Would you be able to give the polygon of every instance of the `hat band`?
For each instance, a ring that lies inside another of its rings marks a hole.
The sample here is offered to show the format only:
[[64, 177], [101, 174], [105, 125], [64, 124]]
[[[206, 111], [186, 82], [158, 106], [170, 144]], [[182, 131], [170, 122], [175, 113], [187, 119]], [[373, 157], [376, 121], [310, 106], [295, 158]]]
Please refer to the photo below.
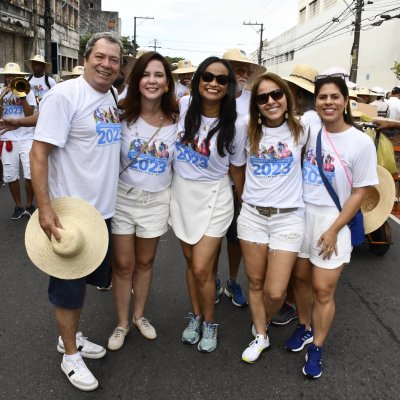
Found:
[[290, 74], [290, 76], [291, 76], [305, 80], [313, 84], [314, 84], [314, 81], [311, 80], [302, 76], [295, 74]]

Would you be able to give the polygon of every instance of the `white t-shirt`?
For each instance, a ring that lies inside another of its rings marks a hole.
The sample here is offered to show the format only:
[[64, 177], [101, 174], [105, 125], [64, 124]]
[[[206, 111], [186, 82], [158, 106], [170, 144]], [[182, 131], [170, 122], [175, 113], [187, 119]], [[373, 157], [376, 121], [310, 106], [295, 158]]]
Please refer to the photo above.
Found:
[[126, 97], [128, 88], [128, 86], [126, 83], [123, 90], [119, 95], [118, 93], [118, 102]]
[[236, 98], [236, 109], [238, 117], [243, 116], [247, 116], [249, 113], [250, 102], [251, 92], [247, 90], [242, 90], [241, 94], [240, 96]]
[[49, 189], [51, 198], [70, 196], [85, 200], [97, 208], [105, 219], [110, 218], [114, 213], [118, 180], [118, 173], [121, 138], [121, 125], [115, 101], [110, 91], [102, 93], [95, 90], [81, 77], [60, 83], [45, 95], [40, 104], [40, 113], [33, 140], [49, 143], [55, 146], [49, 157]]
[[[373, 142], [369, 136], [353, 127], [341, 133], [328, 133], [330, 139], [334, 147], [333, 149], [323, 126], [321, 142], [323, 165], [324, 172], [339, 198], [340, 203], [342, 207], [351, 195], [351, 186], [349, 182], [344, 168], [338, 157], [339, 156], [343, 163], [352, 182], [353, 187], [364, 187], [378, 184], [377, 171], [377, 161], [376, 150]], [[310, 139], [308, 143], [303, 162], [303, 196], [305, 202], [317, 205], [331, 206], [336, 207], [324, 185], [318, 170], [316, 154], [316, 145], [317, 135], [320, 129], [317, 125], [311, 128]], [[336, 149], [338, 156], [336, 154], [334, 148]]]
[[315, 110], [308, 110], [301, 116], [300, 120], [308, 126], [319, 125], [321, 128], [322, 122], [318, 114]]
[[175, 84], [175, 92], [176, 98], [178, 101], [184, 96], [186, 96], [190, 94], [190, 90], [188, 86], [182, 84], [178, 81], [176, 81]]
[[385, 102], [388, 104], [389, 108], [389, 113], [388, 118], [398, 120], [400, 120], [400, 99], [396, 97], [392, 96]]
[[195, 136], [193, 143], [188, 144], [181, 141], [184, 135], [184, 121], [185, 117], [183, 114], [178, 124], [178, 131], [175, 145], [175, 149], [173, 165], [175, 172], [184, 179], [203, 181], [207, 182], [220, 180], [224, 178], [228, 172], [230, 163], [236, 166], [241, 166], [245, 164], [246, 160], [245, 153], [245, 144], [247, 136], [247, 125], [245, 120], [241, 118], [236, 120], [235, 127], [235, 134], [233, 142], [233, 154], [229, 154], [224, 148], [225, 157], [221, 157], [218, 152], [216, 144], [216, 140], [219, 132], [215, 133], [211, 139], [208, 147], [204, 144], [209, 130], [217, 123], [217, 118], [209, 118], [202, 116], [202, 121], [199, 131]]
[[[33, 76], [32, 77], [29, 81], [31, 87], [31, 91], [33, 92], [38, 103], [40, 102], [46, 92], [50, 90], [46, 83], [45, 79], [45, 75], [39, 78]], [[56, 82], [52, 77], [48, 76], [48, 80], [50, 87], [51, 88], [55, 86]]]
[[190, 95], [186, 95], [180, 98], [178, 103], [180, 116], [182, 116], [185, 114], [186, 114], [188, 108], [191, 100], [191, 96]]
[[250, 154], [249, 141], [246, 145], [247, 155], [247, 162], [245, 184], [242, 198], [244, 202], [253, 205], [264, 207], [287, 208], [300, 207], [304, 207], [302, 195], [301, 150], [307, 139], [308, 126], [304, 128], [297, 144], [296, 145], [286, 122], [283, 125], [273, 128], [263, 126], [262, 130], [263, 134], [259, 144], [257, 154]]
[[176, 135], [177, 123], [164, 127], [152, 138], [159, 128], [151, 125], [139, 117], [137, 121], [129, 126], [126, 121], [122, 121], [122, 139], [120, 163], [120, 172], [133, 160], [132, 164], [120, 175], [120, 180], [127, 185], [147, 191], [152, 192], [158, 192], [170, 186], [172, 177], [171, 167], [175, 140]]
[[[21, 99], [15, 96], [11, 91], [4, 96], [3, 101], [3, 117], [9, 119], [17, 119], [25, 117]], [[33, 134], [33, 128], [25, 127], [21, 127], [12, 131], [9, 131], [4, 134], [0, 136], [0, 140], [5, 141], [17, 141], [32, 140]], [[28, 104], [35, 107], [36, 105], [36, 100], [31, 90], [26, 97], [26, 100]]]

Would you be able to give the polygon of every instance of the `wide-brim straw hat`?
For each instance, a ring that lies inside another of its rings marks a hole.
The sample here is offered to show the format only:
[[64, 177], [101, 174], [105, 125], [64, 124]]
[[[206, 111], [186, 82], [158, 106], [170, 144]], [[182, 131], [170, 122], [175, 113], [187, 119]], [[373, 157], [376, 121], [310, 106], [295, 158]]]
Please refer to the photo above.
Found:
[[7, 63], [2, 71], [0, 71], [0, 75], [20, 75], [18, 76], [25, 75], [30, 75], [28, 74], [30, 73], [21, 71], [20, 67], [17, 63], [12, 62], [8, 63]]
[[84, 67], [82, 66], [75, 66], [72, 71], [73, 72], [68, 72], [64, 74], [63, 74], [61, 78], [64, 80], [66, 80], [70, 79], [75, 76], [76, 77], [82, 75], [83, 75], [84, 71]]
[[171, 72], [174, 74], [180, 74], [193, 73], [196, 71], [196, 67], [193, 66], [191, 61], [186, 59], [184, 60], [179, 60], [178, 63], [178, 68]]
[[362, 203], [361, 208], [363, 214], [364, 228], [366, 234], [373, 232], [383, 225], [391, 213], [394, 204], [395, 196], [395, 184], [392, 175], [384, 168], [378, 165], [377, 169], [379, 184], [368, 189], [368, 192]]
[[371, 96], [370, 90], [367, 88], [364, 87], [356, 89], [357, 93], [358, 98], [360, 95]]
[[35, 61], [41, 63], [43, 63], [45, 66], [45, 71], [46, 73], [50, 73], [52, 69], [52, 64], [45, 61], [45, 58], [41, 55], [35, 55], [34, 57], [30, 59], [25, 62], [26, 66], [32, 69], [32, 62]]
[[38, 209], [33, 213], [27, 225], [25, 235], [25, 244], [28, 255], [35, 266], [50, 276], [62, 279], [77, 279], [88, 275], [99, 267], [107, 252], [109, 237], [106, 224], [102, 216], [97, 209], [85, 201], [70, 197], [62, 197], [53, 200], [51, 204], [63, 227], [60, 231], [61, 239], [58, 243], [52, 235], [50, 241], [39, 224], [39, 214]]
[[292, 73], [288, 77], [284, 77], [285, 80], [302, 88], [309, 92], [314, 93], [314, 87], [315, 89], [314, 81], [315, 83], [315, 78], [319, 73], [318, 71], [310, 66], [303, 64], [297, 64], [293, 69]]

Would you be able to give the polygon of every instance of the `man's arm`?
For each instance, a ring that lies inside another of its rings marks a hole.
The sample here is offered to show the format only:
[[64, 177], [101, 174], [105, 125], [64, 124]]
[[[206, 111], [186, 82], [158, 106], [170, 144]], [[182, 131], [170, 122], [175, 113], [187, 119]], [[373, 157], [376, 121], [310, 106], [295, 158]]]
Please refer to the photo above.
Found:
[[58, 242], [61, 237], [58, 229], [63, 228], [58, 218], [51, 205], [48, 184], [48, 158], [54, 146], [51, 144], [34, 140], [30, 154], [31, 174], [32, 183], [39, 213], [39, 224], [50, 240], [52, 234]]
[[376, 119], [377, 120], [373, 120], [373, 123], [377, 125], [379, 129], [400, 129], [400, 121], [395, 121], [391, 120], [391, 121]]
[[26, 117], [14, 119], [0, 119], [0, 134], [4, 134], [8, 131], [14, 130], [21, 127], [35, 127], [38, 119], [38, 113], [35, 113], [31, 115]]

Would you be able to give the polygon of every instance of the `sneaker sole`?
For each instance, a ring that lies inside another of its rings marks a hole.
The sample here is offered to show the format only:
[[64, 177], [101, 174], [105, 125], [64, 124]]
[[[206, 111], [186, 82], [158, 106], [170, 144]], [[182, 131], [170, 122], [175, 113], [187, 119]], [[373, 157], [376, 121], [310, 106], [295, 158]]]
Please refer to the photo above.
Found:
[[213, 347], [215, 348], [208, 349], [204, 349], [200, 348], [200, 343], [199, 341], [198, 347], [197, 347], [199, 352], [204, 353], [210, 353], [214, 351], [215, 349], [216, 351], [217, 346]]
[[278, 326], [283, 326], [289, 324], [290, 322], [295, 320], [299, 318], [298, 317], [297, 315], [294, 317], [289, 319], [284, 322], [271, 321], [272, 324]]
[[189, 345], [193, 345], [197, 344], [200, 340], [200, 336], [198, 339], [192, 342], [184, 340], [185, 339], [181, 338], [182, 343]]
[[240, 304], [234, 301], [234, 298], [232, 294], [226, 289], [224, 289], [224, 293], [229, 299], [230, 297], [232, 302], [235, 306], [240, 307], [247, 307], [248, 305], [248, 303]]
[[83, 391], [92, 391], [98, 388], [99, 385], [97, 380], [93, 385], [89, 386], [82, 386], [79, 384], [71, 380], [69, 374], [68, 376], [68, 371], [64, 369], [63, 364], [61, 364], [61, 368], [64, 373], [68, 379], [71, 384], [75, 387]]
[[[104, 349], [104, 351], [95, 354], [93, 353], [88, 353], [80, 351], [79, 351], [82, 357], [90, 359], [99, 359], [105, 356], [106, 352], [106, 349]], [[66, 353], [65, 352], [65, 349], [58, 344], [57, 347], [57, 351], [62, 354]]]
[[271, 345], [270, 345], [264, 349], [259, 353], [259, 357], [256, 359], [252, 361], [248, 360], [247, 360], [242, 357], [242, 361], [248, 364], [253, 364], [257, 362], [259, 360], [260, 360], [262, 354], [267, 352], [271, 349]]
[[303, 366], [302, 371], [305, 377], [306, 377], [310, 379], [317, 379], [321, 377], [322, 373], [322, 372], [318, 375], [314, 376], [306, 373], [305, 370], [305, 366], [304, 368]]
[[313, 335], [312, 337], [304, 341], [301, 347], [295, 349], [291, 349], [285, 346], [286, 349], [290, 352], [299, 352], [303, 350], [306, 345], [312, 343], [313, 341]]
[[143, 333], [137, 325], [132, 321], [133, 328], [134, 326], [139, 332], [142, 336], [148, 340], [155, 340], [157, 338], [157, 334], [156, 333], [154, 337], [150, 337], [143, 334]]

